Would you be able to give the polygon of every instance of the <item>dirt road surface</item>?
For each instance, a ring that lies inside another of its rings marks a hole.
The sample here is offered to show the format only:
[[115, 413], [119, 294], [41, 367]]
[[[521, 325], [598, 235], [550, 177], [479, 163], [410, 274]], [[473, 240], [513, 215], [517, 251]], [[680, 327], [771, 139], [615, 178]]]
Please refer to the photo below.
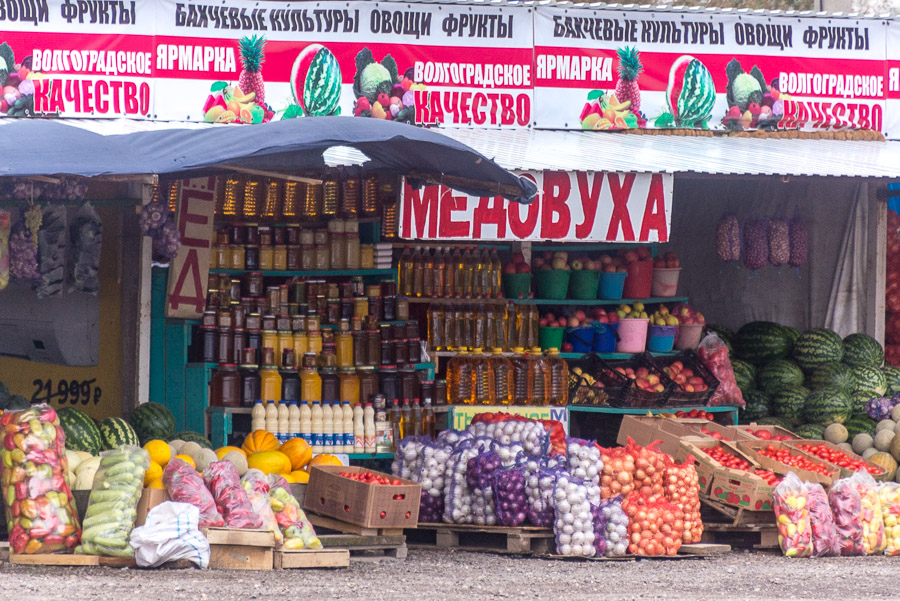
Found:
[[663, 560], [593, 563], [500, 556], [489, 554], [411, 549], [408, 560], [354, 561], [348, 570], [301, 570], [274, 572], [232, 572], [189, 570], [129, 570], [105, 568], [43, 568], [0, 565], [0, 580], [9, 598], [42, 601], [124, 600], [198, 601], [295, 600], [314, 601], [347, 600], [362, 601], [468, 601], [478, 599], [589, 601], [597, 599], [660, 599], [689, 601], [794, 600], [900, 599], [896, 582], [900, 567], [900, 558], [873, 557], [788, 560], [775, 554], [739, 552], [702, 560]]

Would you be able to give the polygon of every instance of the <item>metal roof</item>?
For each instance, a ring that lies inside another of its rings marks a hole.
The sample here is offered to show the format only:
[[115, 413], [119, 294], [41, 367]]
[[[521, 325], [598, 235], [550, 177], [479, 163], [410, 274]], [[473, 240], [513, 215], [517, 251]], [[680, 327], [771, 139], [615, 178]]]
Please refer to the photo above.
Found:
[[645, 135], [599, 132], [536, 130], [485, 130], [443, 128], [441, 133], [469, 146], [509, 170], [530, 171], [554, 170], [683, 173], [734, 175], [813, 176], [884, 178], [900, 178], [900, 142], [841, 141], [810, 139], [769, 139], [725, 136], [699, 137], [675, 135]]

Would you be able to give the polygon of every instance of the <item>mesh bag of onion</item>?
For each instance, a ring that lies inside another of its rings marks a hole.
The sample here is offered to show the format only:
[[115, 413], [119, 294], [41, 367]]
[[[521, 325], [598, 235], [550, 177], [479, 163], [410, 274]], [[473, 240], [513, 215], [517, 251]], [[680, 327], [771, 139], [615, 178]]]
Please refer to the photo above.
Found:
[[631, 554], [646, 556], [676, 555], [681, 546], [684, 534], [684, 515], [679, 507], [657, 496], [652, 500], [638, 493], [632, 493], [623, 504], [623, 509], [629, 519], [628, 532], [629, 542], [628, 549]]
[[566, 441], [567, 447], [566, 455], [569, 473], [575, 477], [581, 479], [590, 480], [595, 485], [600, 485], [600, 476], [604, 466], [601, 456], [601, 449], [592, 441], [567, 437]]
[[420, 501], [420, 508], [419, 521], [425, 523], [437, 523], [442, 520], [445, 504], [445, 486], [448, 464], [455, 445], [440, 438], [426, 442], [422, 449], [422, 455], [416, 480], [421, 484], [422, 490]]
[[683, 513], [684, 519], [682, 542], [686, 544], [702, 542], [703, 524], [700, 514], [699, 488], [697, 471], [694, 465], [695, 461], [694, 456], [689, 456], [683, 464], [676, 463], [670, 456], [666, 455], [665, 460], [666, 465], [664, 479], [666, 500], [679, 507]]
[[538, 421], [527, 419], [512, 419], [520, 416], [511, 416], [511, 418], [493, 422], [475, 421], [467, 428], [475, 437], [488, 436], [502, 444], [520, 444], [528, 455], [542, 455], [547, 451], [548, 435], [546, 428]]
[[526, 489], [526, 468], [524, 464], [508, 468], [496, 470], [493, 475], [494, 500], [496, 511], [497, 520], [500, 525], [511, 527], [521, 526], [527, 520], [529, 504]]
[[514, 464], [516, 459], [523, 456], [521, 445], [506, 445], [496, 444], [489, 450], [469, 459], [467, 464], [466, 475], [466, 483], [472, 495], [472, 519], [475, 524], [492, 526], [497, 524], [497, 517], [494, 502], [494, 475], [497, 471]]
[[609, 498], [620, 494], [627, 497], [633, 492], [638, 492], [652, 501], [663, 498], [663, 478], [665, 467], [665, 455], [656, 449], [660, 441], [656, 441], [645, 447], [638, 446], [629, 436], [626, 446], [609, 449], [600, 449], [602, 462], [600, 486], [602, 499]]
[[418, 481], [423, 455], [422, 451], [430, 438], [426, 436], [410, 436], [402, 439], [397, 446], [392, 463], [392, 474], [400, 477], [414, 481]]
[[[553, 494], [558, 476], [566, 471], [560, 462], [551, 457], [542, 458], [528, 458], [525, 464], [527, 506], [527, 513], [528, 521], [533, 525], [539, 527], [552, 527], [554, 515], [553, 508]], [[565, 458], [560, 455], [554, 457]]]
[[473, 493], [467, 482], [467, 470], [469, 460], [492, 449], [496, 443], [491, 438], [481, 437], [460, 442], [452, 452], [448, 461], [445, 476], [445, 501], [443, 521], [448, 523], [465, 524], [471, 524], [474, 520], [473, 506], [475, 501]]
[[605, 521], [605, 531], [604, 536], [606, 544], [605, 556], [621, 556], [626, 554], [628, 549], [628, 528], [629, 520], [622, 507], [623, 497], [620, 495], [605, 499], [600, 502], [599, 507]]
[[553, 528], [555, 536], [557, 553], [561, 555], [590, 557], [596, 554], [594, 542], [595, 536], [593, 518], [586, 482], [573, 477], [567, 474], [561, 474], [557, 479], [554, 495], [554, 519]]

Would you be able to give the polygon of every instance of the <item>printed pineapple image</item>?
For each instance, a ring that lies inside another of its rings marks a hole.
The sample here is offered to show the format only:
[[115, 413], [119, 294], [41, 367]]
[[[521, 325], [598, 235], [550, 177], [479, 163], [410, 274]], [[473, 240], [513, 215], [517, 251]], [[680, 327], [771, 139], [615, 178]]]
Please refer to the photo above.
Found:
[[239, 50], [243, 68], [240, 74], [238, 86], [244, 94], [255, 93], [255, 102], [260, 105], [265, 104], [265, 92], [264, 83], [261, 71], [264, 60], [264, 49], [266, 41], [264, 37], [255, 35], [250, 37], [243, 37], [239, 42]]
[[631, 47], [625, 47], [617, 50], [619, 61], [619, 78], [615, 90], [615, 96], [622, 103], [630, 101], [630, 111], [636, 114], [640, 113], [641, 98], [638, 80], [643, 67], [638, 49]]

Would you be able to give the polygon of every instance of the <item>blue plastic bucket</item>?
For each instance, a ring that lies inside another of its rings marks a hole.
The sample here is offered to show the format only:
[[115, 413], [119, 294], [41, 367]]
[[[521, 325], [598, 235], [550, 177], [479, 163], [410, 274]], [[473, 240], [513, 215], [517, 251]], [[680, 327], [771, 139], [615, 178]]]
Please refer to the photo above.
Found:
[[650, 325], [648, 335], [647, 347], [650, 352], [668, 352], [672, 351], [677, 329], [677, 326], [664, 326]]
[[573, 352], [582, 353], [587, 353], [592, 351], [594, 346], [597, 334], [597, 330], [592, 326], [584, 326], [575, 328], [568, 328], [566, 332], [566, 340], [573, 345]]
[[625, 281], [627, 274], [626, 272], [604, 272], [600, 274], [599, 285], [599, 291], [598, 295], [600, 299], [615, 300], [623, 298], [623, 293]]
[[615, 352], [616, 345], [618, 338], [617, 331], [618, 327], [618, 323], [599, 323], [598, 330], [594, 343], [593, 350], [600, 353], [611, 353]]

